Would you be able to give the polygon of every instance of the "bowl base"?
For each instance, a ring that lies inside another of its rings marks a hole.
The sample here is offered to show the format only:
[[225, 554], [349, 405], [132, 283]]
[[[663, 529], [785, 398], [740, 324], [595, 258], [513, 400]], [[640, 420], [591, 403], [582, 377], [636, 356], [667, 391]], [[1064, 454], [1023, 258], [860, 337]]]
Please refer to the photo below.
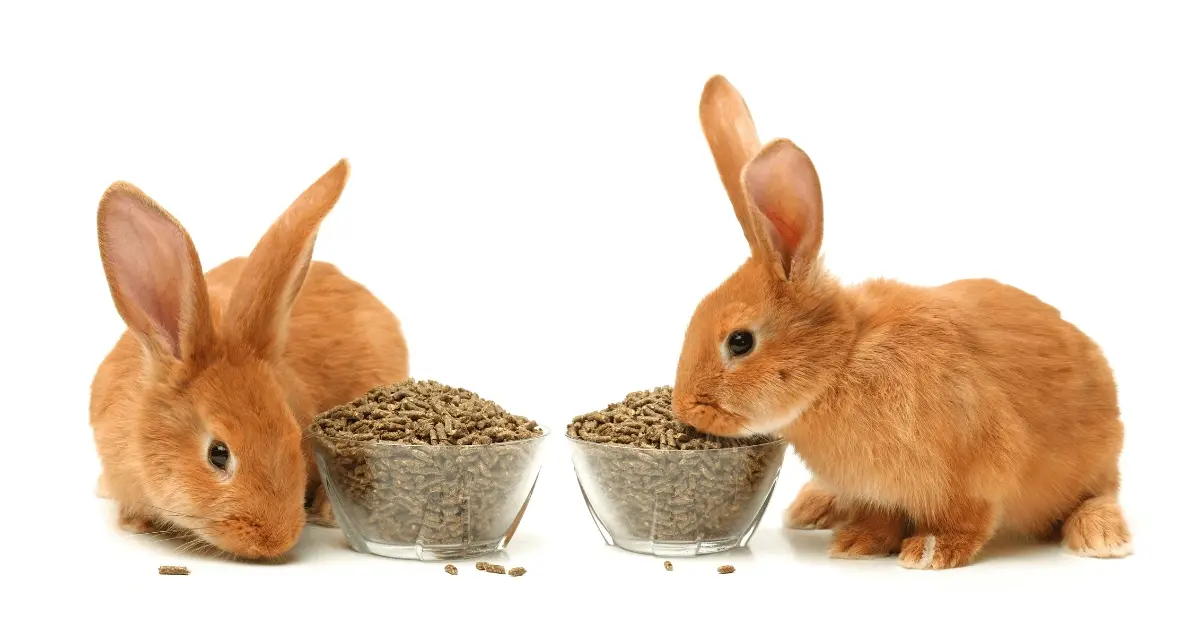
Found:
[[745, 538], [734, 537], [715, 540], [693, 541], [653, 541], [642, 539], [624, 539], [613, 537], [611, 544], [624, 550], [635, 553], [660, 557], [694, 557], [724, 552], [736, 548], [745, 546]]
[[466, 545], [460, 544], [428, 545], [417, 543], [405, 543], [399, 544], [383, 543], [365, 540], [355, 536], [348, 536], [351, 548], [358, 552], [396, 559], [402, 559], [424, 561], [439, 561], [460, 560], [482, 556], [504, 550], [507, 540], [502, 538], [489, 542]]

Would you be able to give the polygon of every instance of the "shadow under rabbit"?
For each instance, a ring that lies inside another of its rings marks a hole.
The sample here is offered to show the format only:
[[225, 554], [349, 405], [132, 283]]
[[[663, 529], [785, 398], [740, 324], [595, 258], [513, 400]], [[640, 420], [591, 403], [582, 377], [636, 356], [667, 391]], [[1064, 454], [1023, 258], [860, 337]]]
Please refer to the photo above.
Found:
[[[1023, 561], [1036, 557], [1047, 559], [1060, 555], [1069, 556], [1059, 545], [1053, 542], [1040, 541], [1013, 534], [999, 534], [984, 546], [971, 562], [963, 568], [991, 562]], [[887, 556], [853, 559], [831, 558], [828, 551], [833, 532], [829, 530], [802, 530], [783, 528], [780, 533], [796, 558], [807, 560], [821, 559], [842, 564], [866, 563], [871, 564], [882, 562], [895, 563], [899, 553], [892, 553]]]

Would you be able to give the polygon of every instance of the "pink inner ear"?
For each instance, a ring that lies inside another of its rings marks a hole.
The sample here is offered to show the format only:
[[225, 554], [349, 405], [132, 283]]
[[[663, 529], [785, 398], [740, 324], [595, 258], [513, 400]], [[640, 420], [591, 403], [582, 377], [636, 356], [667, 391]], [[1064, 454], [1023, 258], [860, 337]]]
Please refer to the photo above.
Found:
[[106, 253], [114, 276], [113, 281], [129, 315], [135, 320], [130, 324], [144, 334], [161, 336], [168, 344], [170, 352], [176, 357], [180, 357], [181, 318], [187, 279], [186, 267], [187, 245], [179, 227], [159, 212], [128, 193], [120, 193], [109, 202], [104, 227]]
[[770, 236], [778, 238], [778, 242], [772, 244], [782, 249], [781, 253], [785, 256], [785, 265], [804, 236], [806, 209], [795, 191], [789, 189], [795, 185], [792, 179], [769, 163], [760, 168], [748, 169], [746, 181], [747, 191], [755, 206], [769, 222], [775, 233]]
[[803, 237], [803, 226], [795, 221], [791, 215], [769, 207], [760, 207], [774, 229], [779, 241], [789, 258]]
[[747, 166], [744, 177], [746, 192], [753, 204], [766, 219], [773, 230], [767, 230], [771, 243], [781, 254], [786, 269], [791, 263], [791, 259], [806, 242], [819, 238], [820, 188], [810, 162], [800, 151], [786, 144], [776, 144], [767, 149]]

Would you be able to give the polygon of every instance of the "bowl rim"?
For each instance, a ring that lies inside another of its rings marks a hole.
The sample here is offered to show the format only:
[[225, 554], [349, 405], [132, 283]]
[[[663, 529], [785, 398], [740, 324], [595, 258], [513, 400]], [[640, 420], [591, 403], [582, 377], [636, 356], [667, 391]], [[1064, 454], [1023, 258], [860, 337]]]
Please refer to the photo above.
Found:
[[357, 439], [340, 436], [332, 436], [313, 429], [314, 423], [303, 432], [307, 438], [313, 440], [322, 440], [346, 444], [355, 444], [380, 448], [413, 449], [482, 449], [495, 447], [529, 445], [549, 437], [554, 434], [543, 426], [537, 425], [542, 431], [541, 435], [523, 439], [485, 444], [469, 444], [465, 445], [451, 444], [413, 444], [373, 439]]
[[788, 441], [783, 436], [776, 436], [769, 441], [758, 444], [724, 447], [716, 449], [654, 449], [607, 442], [592, 442], [563, 433], [568, 442], [576, 445], [592, 447], [604, 447], [616, 450], [624, 450], [632, 452], [672, 455], [692, 455], [702, 453], [722, 454], [744, 450], [771, 447], [783, 443], [786, 448]]

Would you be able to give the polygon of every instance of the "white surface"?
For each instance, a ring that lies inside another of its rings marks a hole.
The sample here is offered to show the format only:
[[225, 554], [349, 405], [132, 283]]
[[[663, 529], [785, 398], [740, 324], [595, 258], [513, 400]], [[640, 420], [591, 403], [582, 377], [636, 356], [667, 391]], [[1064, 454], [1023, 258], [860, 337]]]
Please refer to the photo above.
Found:
[[[373, 618], [374, 627], [643, 625], [820, 628], [873, 620], [893, 626], [1152, 622], [1185, 609], [1194, 582], [1195, 320], [1197, 130], [1197, 20], [1190, 5], [1009, 3], [990, 11], [964, 5], [811, 7], [724, 2], [695, 8], [564, 4], [400, 8], [207, 3], [201, 6], [111, 3], [50, 7], [40, 3], [6, 3], [0, 11], [0, 161], [7, 423], [3, 572], [13, 581], [4, 596], [12, 619], [215, 628], [328, 621], [340, 611]], [[478, 574], [468, 562], [451, 578], [440, 567], [357, 555], [333, 531], [309, 530], [287, 565], [263, 566], [180, 555], [174, 542], [155, 543], [116, 531], [109, 506], [91, 496], [98, 470], [87, 422], [87, 389], [94, 369], [121, 331], [97, 258], [94, 210], [112, 180], [130, 179], [163, 204], [191, 231], [206, 269], [250, 250], [258, 236], [305, 186], [342, 156], [353, 165], [348, 189], [317, 240], [316, 252], [371, 288], [399, 314], [411, 344], [414, 375], [467, 387], [559, 432], [568, 419], [639, 389], [672, 381], [682, 335], [695, 302], [740, 263], [747, 251], [705, 146], [695, 111], [704, 80], [720, 71], [744, 93], [763, 137], [788, 136], [812, 154], [825, 186], [827, 264], [849, 282], [879, 273], [920, 284], [991, 275], [1041, 295], [1101, 342], [1116, 368], [1127, 429], [1123, 497], [1137, 552], [1123, 561], [1078, 558], [1054, 548], [993, 547], [972, 567], [937, 573], [905, 571], [892, 559], [853, 562], [825, 558], [826, 532], [784, 532], [780, 514], [807, 475], [790, 455], [764, 526], [748, 552], [677, 563], [668, 574], [659, 561], [605, 548], [583, 506], [564, 448], [554, 447], [517, 539], [501, 562], [530, 569], [522, 579]], [[159, 564], [187, 564], [193, 576], [160, 578]], [[734, 575], [715, 574], [724, 561], [738, 566]]]

